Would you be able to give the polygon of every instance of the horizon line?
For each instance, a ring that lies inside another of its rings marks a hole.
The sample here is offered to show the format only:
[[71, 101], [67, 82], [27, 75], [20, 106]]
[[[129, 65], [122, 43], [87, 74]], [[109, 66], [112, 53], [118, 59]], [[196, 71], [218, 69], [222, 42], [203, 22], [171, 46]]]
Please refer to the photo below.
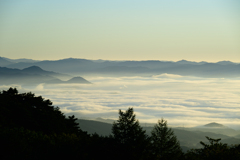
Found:
[[15, 58], [1, 57], [0, 55], [0, 58], [4, 58], [12, 60], [16, 60], [25, 59], [37, 61], [54, 61], [70, 59], [79, 59], [95, 61], [120, 61], [118, 62], [124, 61], [122, 62], [127, 61], [151, 61], [168, 62], [178, 62], [182, 61], [193, 62], [199, 63], [203, 62], [212, 63], [225, 62], [240, 63], [240, 62], [236, 62], [229, 60], [212, 61], [206, 61], [204, 60], [200, 61], [196, 61], [184, 59], [176, 60], [166, 60], [150, 59], [143, 59], [139, 60], [133, 59], [123, 59], [119, 60], [115, 59], [100, 59], [82, 58], [76, 57], [78, 58], [69, 57], [57, 59], [39, 59], [23, 58]]

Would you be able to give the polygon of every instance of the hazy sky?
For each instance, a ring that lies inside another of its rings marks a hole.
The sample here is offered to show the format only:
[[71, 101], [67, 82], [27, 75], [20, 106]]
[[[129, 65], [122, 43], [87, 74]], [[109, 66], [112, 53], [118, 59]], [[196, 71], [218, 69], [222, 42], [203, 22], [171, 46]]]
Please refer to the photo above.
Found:
[[58, 59], [73, 57], [75, 58], [122, 60], [179, 60], [183, 59], [197, 61], [212, 61], [229, 60], [240, 63], [240, 0], [70, 0], [63, 0], [0, 0], [0, 56], [11, 58]]

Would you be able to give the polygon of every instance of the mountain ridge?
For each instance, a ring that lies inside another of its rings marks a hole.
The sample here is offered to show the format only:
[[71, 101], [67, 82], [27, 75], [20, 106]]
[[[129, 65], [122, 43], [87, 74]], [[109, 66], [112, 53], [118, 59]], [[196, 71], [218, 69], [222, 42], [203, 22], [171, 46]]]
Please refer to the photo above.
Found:
[[227, 127], [223, 125], [215, 122], [210, 123], [203, 126], [205, 127], [211, 127], [218, 128]]
[[[36, 84], [44, 83], [48, 84], [49, 83], [53, 84], [66, 83], [72, 83], [71, 80], [71, 79], [75, 77], [71, 77], [70, 81], [63, 81], [57, 78], [58, 77], [64, 77], [64, 76], [69, 78], [71, 76], [49, 71], [44, 70], [37, 66], [32, 66], [27, 68], [20, 70], [22, 69], [15, 69], [4, 67], [0, 67], [0, 83], [1, 85], [18, 84], [22, 84], [26, 85], [29, 84], [33, 85], [32, 84], [38, 85]], [[78, 81], [75, 81], [75, 83], [90, 84], [92, 84], [90, 82], [81, 77], [77, 77]]]
[[10, 68], [14, 68], [23, 69], [32, 66], [38, 66], [45, 70], [50, 70], [56, 72], [68, 74], [88, 76], [88, 75], [115, 76], [150, 76], [157, 75], [165, 73], [170, 74], [175, 74], [183, 76], [191, 76], [209, 78], [235, 78], [240, 77], [240, 63], [236, 63], [228, 61], [220, 61], [215, 63], [207, 62], [197, 62], [184, 60], [176, 61], [177, 62], [171, 61], [149, 60], [139, 61], [109, 61], [99, 60], [101, 61], [94, 60], [82, 59], [70, 58], [66, 58], [68, 59], [38, 61], [33, 63], [25, 62], [12, 63], [7, 65], [0, 65]]

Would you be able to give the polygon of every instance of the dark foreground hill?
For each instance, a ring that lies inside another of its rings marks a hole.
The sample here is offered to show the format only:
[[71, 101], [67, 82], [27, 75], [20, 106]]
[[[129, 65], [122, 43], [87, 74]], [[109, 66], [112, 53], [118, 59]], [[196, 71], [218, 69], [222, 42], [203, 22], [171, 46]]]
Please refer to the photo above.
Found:
[[[146, 159], [155, 160], [161, 159], [168, 160], [211, 160], [215, 159], [222, 160], [235, 160], [240, 158], [240, 145], [228, 146], [227, 144], [219, 143], [220, 139], [206, 137], [209, 142], [201, 142], [203, 148], [197, 149], [193, 149], [186, 153], [183, 153], [175, 137], [165, 124], [167, 123], [162, 123], [165, 127], [160, 126], [154, 129], [162, 130], [157, 135], [153, 133], [149, 139], [133, 114], [133, 108], [129, 108], [125, 113], [119, 112], [120, 116], [118, 122], [113, 124], [113, 128], [110, 124], [105, 124], [101, 122], [88, 121], [84, 120], [78, 120], [83, 128], [93, 131], [103, 130], [102, 134], [107, 134], [111, 126], [113, 132], [113, 136], [100, 136], [97, 134], [88, 134], [80, 129], [77, 119], [72, 115], [67, 118], [58, 108], [53, 106], [51, 100], [46, 100], [40, 96], [36, 97], [33, 93], [18, 93], [17, 88], [10, 88], [6, 91], [0, 91], [0, 137], [1, 147], [0, 154], [2, 160], [17, 159], [31, 160], [70, 159], [93, 160], [101, 159], [108, 160], [148, 160]], [[193, 137], [187, 133], [190, 131], [181, 131], [181, 135], [188, 136], [188, 140]], [[145, 127], [148, 134], [152, 127]], [[178, 130], [174, 130], [175, 134], [179, 135]], [[181, 147], [185, 150], [189, 149], [186, 147]], [[165, 130], [169, 133], [161, 132]], [[178, 140], [182, 137], [178, 135]], [[238, 139], [232, 139], [236, 142]], [[210, 133], [204, 133], [208, 135]]]
[[[221, 134], [221, 132], [217, 133], [209, 132], [208, 131], [190, 130], [175, 128], [173, 128], [174, 133], [177, 137], [180, 142], [180, 144], [186, 150], [186, 148], [197, 148], [201, 147], [200, 142], [199, 144], [200, 141], [207, 142], [206, 137], [207, 136], [212, 138], [216, 138], [216, 139], [220, 138], [223, 140], [221, 141], [230, 145], [233, 144], [238, 144], [240, 143], [240, 139], [236, 137], [226, 136], [228, 135]], [[111, 132], [112, 124], [108, 123], [101, 122], [92, 120], [88, 120], [78, 119], [77, 122], [78, 122], [80, 127], [83, 131], [87, 131], [89, 134], [93, 134], [96, 133], [100, 135], [107, 136], [111, 134]], [[153, 128], [154, 127], [143, 127], [143, 128], [149, 136], [150, 135]]]

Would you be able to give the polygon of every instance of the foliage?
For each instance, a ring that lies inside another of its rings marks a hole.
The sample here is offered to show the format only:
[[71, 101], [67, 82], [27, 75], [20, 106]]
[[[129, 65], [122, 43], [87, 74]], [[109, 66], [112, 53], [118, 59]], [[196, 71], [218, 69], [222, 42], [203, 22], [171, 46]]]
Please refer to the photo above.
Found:
[[64, 134], [66, 133], [58, 134], [45, 134], [38, 132], [29, 130], [22, 128], [0, 128], [0, 139], [2, 148], [0, 152], [1, 159], [5, 160], [10, 159], [32, 159], [36, 160], [49, 159], [59, 159], [74, 158], [87, 159], [90, 157], [90, 153], [88, 149], [91, 142], [88, 136], [79, 135], [73, 134]]
[[126, 158], [127, 157], [130, 159], [142, 159], [146, 158], [146, 152], [148, 151], [149, 139], [145, 132], [139, 124], [138, 120], [135, 119], [135, 114], [133, 114], [133, 108], [129, 108], [125, 113], [120, 110], [119, 111], [119, 118], [116, 123], [114, 121], [112, 128], [112, 133], [117, 145], [117, 150], [118, 148], [119, 152], [118, 158], [122, 156]]
[[10, 88], [6, 91], [0, 92], [0, 126], [3, 127], [13, 128], [16, 127], [18, 128], [23, 127], [23, 128], [35, 131], [40, 131], [47, 134], [57, 133], [75, 133], [77, 134], [81, 132], [78, 126], [78, 123], [74, 122], [77, 120], [74, 116], [65, 117], [58, 107], [52, 106], [52, 102], [49, 100], [45, 100], [40, 96], [36, 97], [33, 93], [29, 92], [30, 93], [23, 93], [19, 94], [16, 88]]
[[167, 123], [167, 121], [162, 118], [162, 119], [158, 121], [158, 122], [154, 127], [151, 133], [152, 150], [153, 158], [154, 159], [171, 159], [175, 160], [180, 158], [182, 154], [181, 148], [179, 142], [171, 129], [172, 128], [168, 128]]
[[233, 160], [240, 159], [240, 145], [230, 146], [227, 145], [220, 142], [218, 142], [222, 139], [213, 139], [206, 136], [210, 144], [207, 144], [201, 141], [200, 144], [204, 147], [200, 149], [193, 149], [189, 151], [188, 152], [185, 156], [187, 160], [195, 159], [198, 160], [216, 160], [214, 159], [221, 160]]
[[[175, 160], [183, 158], [179, 143], [171, 128], [168, 128], [167, 123], [164, 119], [159, 120], [151, 132], [151, 137], [148, 137], [136, 118], [132, 107], [125, 112], [119, 111], [119, 119], [113, 123], [112, 130], [112, 135], [104, 137], [97, 134], [89, 135], [81, 130], [76, 122], [77, 119], [73, 116], [65, 117], [58, 107], [53, 107], [51, 100], [45, 100], [40, 96], [36, 97], [32, 92], [19, 94], [16, 88], [10, 88], [6, 91], [0, 92], [0, 140], [2, 148], [0, 154], [1, 159], [49, 159], [86, 159], [88, 160], [103, 159], [109, 160], [114, 159], [124, 159], [141, 160], [150, 159], [155, 160], [173, 159]], [[225, 159], [231, 160], [240, 159], [240, 145], [230, 146], [220, 143], [220, 139], [214, 139], [207, 137], [209, 144], [200, 141], [203, 148], [199, 149], [193, 149], [184, 155], [185, 160], [212, 160], [216, 159], [220, 160]]]

